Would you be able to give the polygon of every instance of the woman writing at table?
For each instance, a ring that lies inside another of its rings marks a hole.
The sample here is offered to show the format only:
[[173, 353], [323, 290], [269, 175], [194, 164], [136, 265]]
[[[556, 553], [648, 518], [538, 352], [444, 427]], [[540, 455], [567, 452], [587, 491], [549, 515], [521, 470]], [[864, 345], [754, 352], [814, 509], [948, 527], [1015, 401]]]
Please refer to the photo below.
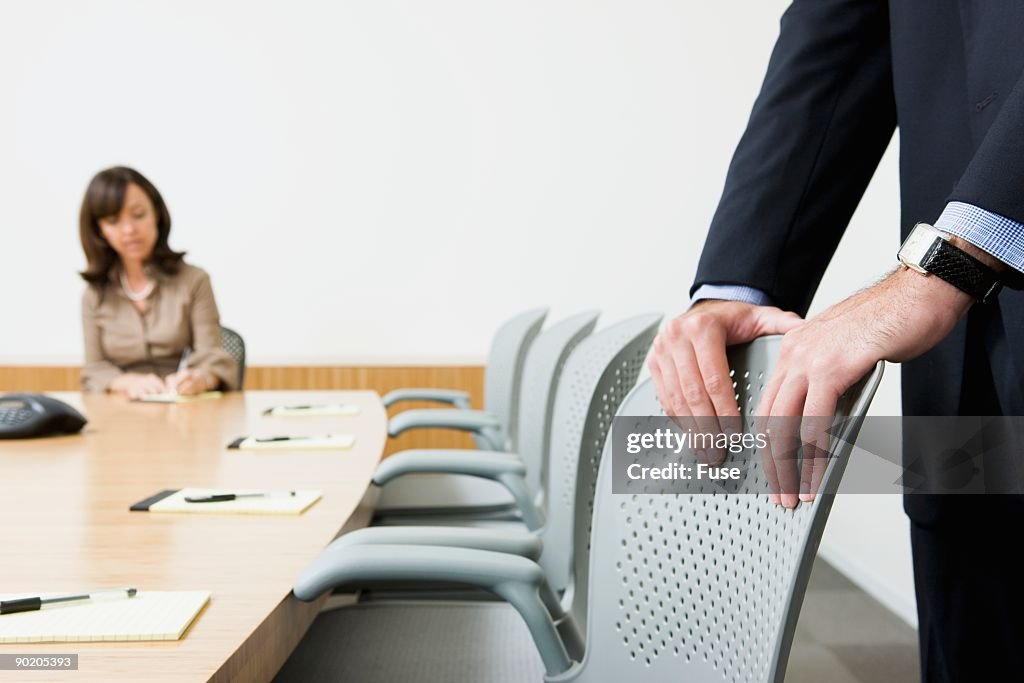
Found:
[[[208, 274], [184, 262], [184, 252], [174, 252], [167, 243], [171, 225], [169, 212], [157, 189], [136, 170], [120, 166], [97, 173], [87, 188], [80, 212], [80, 237], [88, 266], [81, 275], [88, 283], [82, 301], [85, 364], [82, 375], [82, 390], [96, 392], [108, 391], [136, 398], [149, 394], [171, 392], [181, 395], [192, 395], [211, 390], [237, 388], [238, 367], [234, 359], [223, 349], [219, 315]], [[187, 349], [191, 349], [185, 369], [178, 371], [179, 362]]]

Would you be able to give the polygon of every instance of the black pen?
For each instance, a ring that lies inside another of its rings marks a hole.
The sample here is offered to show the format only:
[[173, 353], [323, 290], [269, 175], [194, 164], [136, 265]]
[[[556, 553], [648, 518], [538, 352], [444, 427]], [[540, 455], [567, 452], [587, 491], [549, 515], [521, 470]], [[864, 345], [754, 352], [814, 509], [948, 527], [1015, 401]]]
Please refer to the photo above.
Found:
[[131, 598], [137, 594], [137, 589], [133, 588], [103, 590], [85, 594], [76, 594], [44, 598], [40, 597], [33, 597], [10, 600], [0, 601], [0, 615], [21, 612], [34, 611], [49, 607], [65, 605], [98, 598], [116, 598], [120, 597]]
[[[271, 497], [272, 493], [263, 492], [259, 493], [236, 493], [214, 494], [208, 496], [198, 497], [185, 497], [184, 500], [189, 503], [201, 503], [224, 502], [235, 500], [240, 498]], [[291, 496], [296, 496], [296, 491], [290, 491], [286, 493]]]
[[284, 436], [275, 436], [277, 437], [255, 438], [254, 441], [258, 443], [279, 442], [287, 441], [300, 440], [304, 440], [312, 438], [307, 436], [292, 437]]
[[278, 406], [273, 408], [269, 408], [264, 411], [264, 414], [269, 414], [277, 410], [309, 410], [321, 406], [307, 405], [293, 405], [291, 406]]

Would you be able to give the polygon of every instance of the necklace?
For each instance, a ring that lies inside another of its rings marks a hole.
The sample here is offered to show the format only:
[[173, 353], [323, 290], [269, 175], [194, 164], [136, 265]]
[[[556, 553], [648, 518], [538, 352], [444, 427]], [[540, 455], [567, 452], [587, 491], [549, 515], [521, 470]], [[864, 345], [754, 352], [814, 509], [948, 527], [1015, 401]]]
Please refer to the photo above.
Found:
[[123, 271], [120, 274], [120, 283], [125, 294], [131, 301], [138, 302], [147, 299], [152, 292], [155, 286], [155, 280], [149, 279], [146, 285], [140, 292], [133, 292], [130, 286]]

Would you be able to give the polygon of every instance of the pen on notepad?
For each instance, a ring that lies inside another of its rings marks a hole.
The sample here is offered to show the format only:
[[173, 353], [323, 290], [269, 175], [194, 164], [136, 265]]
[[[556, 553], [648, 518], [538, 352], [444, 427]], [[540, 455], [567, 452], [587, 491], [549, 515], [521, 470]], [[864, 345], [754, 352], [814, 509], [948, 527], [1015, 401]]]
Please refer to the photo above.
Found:
[[[181, 357], [175, 374], [178, 375], [187, 369], [189, 359], [191, 355], [192, 351], [191, 347], [186, 346]], [[176, 386], [171, 391], [172, 394], [177, 394]]]
[[[214, 494], [208, 496], [198, 497], [185, 497], [184, 500], [190, 503], [200, 503], [223, 502], [232, 501], [241, 498], [272, 497], [275, 493], [262, 492], [258, 493], [236, 493]], [[296, 496], [296, 491], [290, 491], [285, 494], [291, 496]]]
[[308, 440], [318, 438], [334, 438], [330, 433], [325, 435], [316, 437], [310, 436], [296, 436], [292, 437], [286, 436], [278, 436], [272, 437], [254, 438], [254, 441], [258, 443], [265, 443]]
[[85, 594], [77, 594], [49, 597], [45, 598], [39, 597], [32, 597], [12, 600], [0, 601], [0, 615], [38, 610], [55, 606], [62, 606], [99, 598], [133, 598], [137, 593], [137, 589], [133, 588], [103, 590]]

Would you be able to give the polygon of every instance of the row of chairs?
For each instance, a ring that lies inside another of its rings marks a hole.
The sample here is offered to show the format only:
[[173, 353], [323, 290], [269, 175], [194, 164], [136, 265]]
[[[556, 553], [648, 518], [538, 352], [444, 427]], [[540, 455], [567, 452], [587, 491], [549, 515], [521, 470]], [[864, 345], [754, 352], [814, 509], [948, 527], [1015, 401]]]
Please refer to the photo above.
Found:
[[[409, 450], [384, 460], [373, 479], [385, 494], [399, 482], [419, 481], [417, 500], [407, 506], [395, 495], [370, 528], [345, 534], [325, 549], [295, 582], [295, 596], [310, 601], [337, 589], [365, 591], [359, 602], [321, 613], [275, 681], [611, 681], [781, 681], [804, 588], [833, 496], [824, 495], [792, 512], [772, 505], [767, 496], [638, 492], [613, 496], [609, 431], [615, 415], [645, 419], [662, 414], [649, 380], [634, 388], [662, 316], [637, 316], [594, 333], [598, 313], [582, 313], [540, 331], [547, 311], [537, 309], [513, 318], [496, 335], [486, 372], [484, 411], [472, 411], [465, 393], [402, 389], [384, 398], [391, 405], [406, 399], [431, 399], [452, 408], [404, 411], [390, 420], [389, 433], [441, 426], [472, 432], [477, 450]], [[767, 338], [729, 351], [738, 399], [746, 415], [758, 399], [761, 384], [741, 379], [770, 373], [778, 350], [778, 338]], [[856, 430], [879, 380], [881, 367], [844, 396], [839, 413], [852, 418], [822, 483], [824, 493], [834, 491]], [[499, 500], [451, 500], [443, 483], [457, 476], [489, 481], [506, 496]]]
[[[402, 389], [390, 392], [383, 397], [384, 406], [390, 407], [407, 400], [428, 400], [453, 406], [446, 409], [406, 410], [395, 416], [388, 425], [389, 435], [394, 437], [412, 429], [445, 428], [470, 432], [478, 449], [516, 452], [523, 458], [532, 492], [539, 489], [538, 478], [546, 446], [545, 429], [550, 416], [558, 375], [569, 354], [581, 340], [594, 330], [598, 312], [580, 313], [540, 333], [548, 309], [534, 309], [516, 315], [499, 328], [493, 339], [485, 368], [483, 410], [469, 410], [469, 395], [464, 392], [429, 389]], [[377, 504], [376, 523], [417, 523], [424, 518], [444, 523], [467, 517], [477, 517], [488, 512], [499, 516], [515, 510], [515, 504], [510, 494], [500, 485], [463, 476], [420, 473], [391, 477]], [[388, 458], [392, 468], [396, 463], [427, 462], [419, 456], [466, 455], [461, 451], [412, 451]]]

